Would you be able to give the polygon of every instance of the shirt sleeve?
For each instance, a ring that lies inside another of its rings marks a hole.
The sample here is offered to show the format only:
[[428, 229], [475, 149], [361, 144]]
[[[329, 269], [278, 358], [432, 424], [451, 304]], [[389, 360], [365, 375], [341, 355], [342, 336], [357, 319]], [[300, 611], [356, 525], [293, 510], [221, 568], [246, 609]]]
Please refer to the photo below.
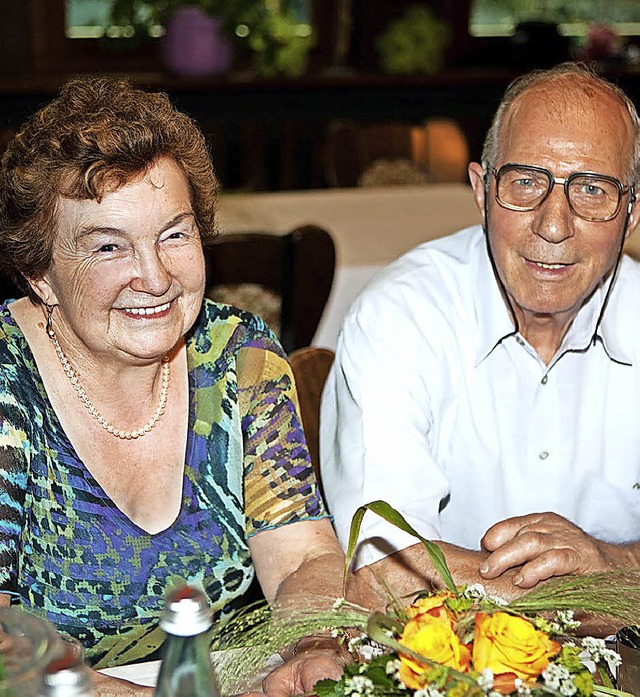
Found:
[[247, 535], [301, 520], [328, 517], [319, 494], [299, 415], [298, 401], [291, 369], [285, 355], [260, 347], [241, 348], [238, 358], [238, 388], [244, 444], [244, 483]]
[[4, 398], [0, 396], [0, 592], [14, 592], [16, 587], [18, 548], [23, 525], [24, 493], [26, 489], [27, 453], [27, 435], [10, 416], [13, 410], [7, 400], [11, 400], [10, 396], [5, 394]]
[[[430, 441], [433, 429], [432, 406], [432, 390], [438, 391], [429, 378], [430, 367], [438, 364], [434, 351], [424, 339], [424, 317], [420, 317], [410, 296], [403, 298], [401, 289], [395, 296], [371, 294], [366, 303], [357, 304], [345, 320], [339, 339], [335, 361], [323, 393], [320, 444], [323, 489], [342, 546], [346, 549], [352, 516], [359, 506], [382, 499], [398, 510], [415, 530], [428, 539], [440, 539], [439, 507], [449, 490], [448, 480], [432, 456]], [[372, 512], [367, 512], [363, 519], [359, 544], [354, 561], [356, 569], [418, 542], [416, 538], [401, 531]]]

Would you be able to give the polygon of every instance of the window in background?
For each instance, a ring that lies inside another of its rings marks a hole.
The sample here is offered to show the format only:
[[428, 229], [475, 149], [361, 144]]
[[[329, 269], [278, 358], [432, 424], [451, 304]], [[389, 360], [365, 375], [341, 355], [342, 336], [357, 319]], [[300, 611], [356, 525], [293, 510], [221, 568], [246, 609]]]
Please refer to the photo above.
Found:
[[[132, 31], [131, 27], [110, 27], [105, 30], [108, 25], [112, 0], [66, 0], [65, 27], [66, 37], [72, 39], [92, 39], [104, 37], [105, 33], [112, 38], [130, 36]], [[311, 13], [310, 0], [262, 0], [268, 9], [272, 7], [277, 10], [280, 6], [288, 7], [295, 19], [302, 25], [309, 25], [311, 20]], [[149, 30], [150, 36], [160, 36], [163, 32], [163, 27], [155, 26]], [[138, 9], [138, 18], [144, 25], [147, 14], [141, 5]]]
[[514, 32], [514, 28], [519, 22], [531, 20], [540, 20], [558, 23], [560, 33], [566, 36], [577, 37], [585, 37], [589, 24], [602, 24], [610, 26], [623, 36], [640, 35], [640, 2], [636, 0], [583, 0], [572, 2], [565, 0], [474, 0], [469, 19], [469, 31], [472, 36], [511, 36]]
[[110, 0], [66, 0], [66, 12], [65, 33], [67, 38], [101, 38], [104, 34], [104, 27], [106, 26], [111, 3]]

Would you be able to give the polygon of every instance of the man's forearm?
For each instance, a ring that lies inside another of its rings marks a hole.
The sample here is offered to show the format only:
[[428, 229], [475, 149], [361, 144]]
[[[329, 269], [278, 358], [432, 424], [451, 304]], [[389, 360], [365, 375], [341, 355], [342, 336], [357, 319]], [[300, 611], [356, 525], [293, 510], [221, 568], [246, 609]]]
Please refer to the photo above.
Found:
[[609, 565], [614, 568], [633, 569], [640, 569], [640, 541], [624, 544], [601, 543], [603, 555]]
[[[423, 545], [418, 543], [359, 570], [356, 575], [364, 581], [367, 585], [376, 589], [377, 597], [376, 605], [382, 608], [389, 600], [389, 589], [397, 596], [411, 595], [426, 589], [439, 589], [443, 587], [443, 581], [431, 561]], [[479, 567], [489, 553], [467, 550], [445, 542], [436, 542], [444, 554], [449, 568], [456, 584], [481, 583], [489, 594], [493, 594], [509, 600], [522, 595], [523, 591], [513, 584], [512, 580], [517, 570], [509, 570], [497, 579], [488, 581], [480, 576]]]

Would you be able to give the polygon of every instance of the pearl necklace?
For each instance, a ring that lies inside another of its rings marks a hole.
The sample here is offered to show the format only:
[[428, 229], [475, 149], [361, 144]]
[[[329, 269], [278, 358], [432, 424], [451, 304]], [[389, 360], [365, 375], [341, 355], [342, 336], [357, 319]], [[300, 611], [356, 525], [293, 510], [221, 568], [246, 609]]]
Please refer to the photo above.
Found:
[[116, 427], [101, 415], [88, 398], [74, 370], [59, 343], [50, 321], [48, 321], [46, 330], [53, 344], [58, 357], [65, 373], [69, 379], [78, 397], [91, 416], [109, 433], [122, 440], [130, 440], [143, 437], [153, 429], [164, 412], [167, 404], [170, 380], [170, 369], [169, 358], [166, 354], [162, 361], [162, 384], [159, 403], [151, 419], [141, 428], [131, 431], [125, 431]]

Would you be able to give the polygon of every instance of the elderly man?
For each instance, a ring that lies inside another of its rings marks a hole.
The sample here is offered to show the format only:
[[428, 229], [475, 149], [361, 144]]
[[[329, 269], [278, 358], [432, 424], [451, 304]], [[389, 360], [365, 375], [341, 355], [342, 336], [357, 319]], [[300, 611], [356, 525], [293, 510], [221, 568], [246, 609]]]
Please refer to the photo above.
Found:
[[[345, 319], [334, 365], [323, 398], [321, 445], [324, 489], [344, 546], [352, 514], [359, 505], [382, 498], [400, 510], [413, 528], [442, 547], [457, 582], [481, 582], [492, 591], [509, 598], [553, 576], [640, 565], [640, 264], [622, 255], [623, 242], [639, 222], [636, 189], [640, 173], [640, 134], [638, 116], [631, 101], [617, 88], [580, 65], [564, 64], [548, 71], [531, 73], [509, 86], [486, 139], [481, 164], [471, 162], [468, 173], [484, 224], [414, 249], [387, 268], [359, 297]], [[437, 578], [421, 545], [372, 514], [365, 515], [358, 562], [392, 579], [398, 592], [414, 590]]]

